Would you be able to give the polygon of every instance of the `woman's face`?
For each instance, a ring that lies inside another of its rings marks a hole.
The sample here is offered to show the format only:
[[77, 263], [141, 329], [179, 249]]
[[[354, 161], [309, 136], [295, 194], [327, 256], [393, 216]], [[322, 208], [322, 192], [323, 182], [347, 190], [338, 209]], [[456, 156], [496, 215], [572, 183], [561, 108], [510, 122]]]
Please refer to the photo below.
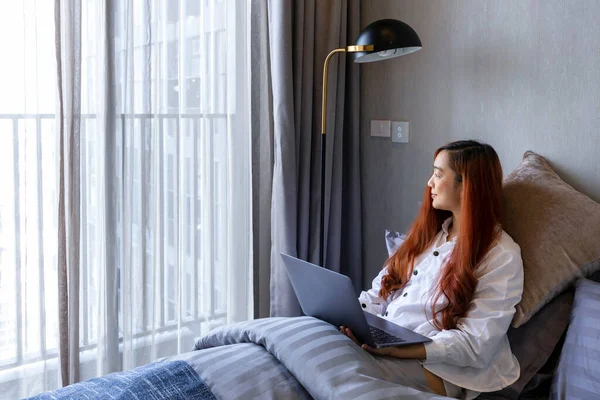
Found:
[[432, 206], [436, 209], [450, 211], [457, 215], [460, 211], [462, 188], [462, 183], [457, 181], [457, 174], [448, 166], [448, 153], [444, 150], [438, 154], [434, 162], [433, 173], [427, 184], [431, 188], [432, 202]]

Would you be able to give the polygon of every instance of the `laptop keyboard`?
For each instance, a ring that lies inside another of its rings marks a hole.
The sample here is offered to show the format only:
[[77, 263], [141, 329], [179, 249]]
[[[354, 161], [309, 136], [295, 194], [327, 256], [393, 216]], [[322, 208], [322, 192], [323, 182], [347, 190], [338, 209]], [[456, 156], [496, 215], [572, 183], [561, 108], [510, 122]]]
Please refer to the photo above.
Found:
[[372, 338], [376, 344], [381, 344], [396, 343], [405, 342], [405, 340], [390, 334], [378, 328], [371, 326], [369, 326]]

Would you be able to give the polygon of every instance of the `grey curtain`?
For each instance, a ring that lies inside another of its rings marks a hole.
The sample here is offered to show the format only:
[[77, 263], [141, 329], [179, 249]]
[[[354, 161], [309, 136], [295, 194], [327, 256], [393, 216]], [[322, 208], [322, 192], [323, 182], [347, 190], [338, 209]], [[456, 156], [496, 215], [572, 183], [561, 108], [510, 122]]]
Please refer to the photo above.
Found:
[[79, 330], [80, 214], [80, 97], [81, 75], [81, 3], [76, 1], [55, 0], [55, 44], [57, 68], [58, 96], [57, 131], [59, 139], [59, 194], [58, 233], [58, 278], [59, 312], [59, 353], [62, 384], [66, 386], [79, 380]]
[[[320, 245], [320, 132], [323, 65], [326, 56], [331, 50], [353, 44], [359, 32], [360, 4], [358, 0], [298, 1], [270, 0], [267, 5], [257, 0], [253, 4], [252, 48], [253, 99], [253, 173], [255, 296], [255, 316], [265, 316], [270, 308], [270, 316], [293, 316], [302, 313], [280, 258], [281, 251], [318, 264]], [[350, 276], [358, 292], [362, 283], [362, 260], [359, 143], [359, 71], [349, 55], [339, 54], [331, 61], [328, 90], [325, 203], [325, 267]]]

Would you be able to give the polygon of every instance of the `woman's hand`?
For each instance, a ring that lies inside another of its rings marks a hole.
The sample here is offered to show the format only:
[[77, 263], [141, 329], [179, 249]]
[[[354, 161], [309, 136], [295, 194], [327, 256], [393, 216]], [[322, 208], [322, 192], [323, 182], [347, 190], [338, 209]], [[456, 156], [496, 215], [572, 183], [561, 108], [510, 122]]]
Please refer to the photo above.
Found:
[[361, 344], [353, 334], [351, 330], [348, 328], [342, 325], [341, 327], [340, 325], [340, 332], [342, 333], [348, 337], [352, 340], [359, 346], [361, 346]]
[[405, 359], [426, 359], [426, 352], [423, 344], [417, 344], [398, 347], [390, 347], [374, 348], [365, 344], [361, 344], [356, 337], [355, 337], [350, 329], [344, 326], [340, 326], [340, 332], [344, 334], [352, 340], [359, 346], [373, 355], [388, 356]]
[[393, 356], [393, 351], [394, 347], [386, 347], [377, 349], [369, 346], [365, 344], [361, 344], [350, 329], [344, 326], [340, 326], [340, 332], [344, 334], [356, 343], [357, 345], [371, 353], [375, 355], [389, 356]]

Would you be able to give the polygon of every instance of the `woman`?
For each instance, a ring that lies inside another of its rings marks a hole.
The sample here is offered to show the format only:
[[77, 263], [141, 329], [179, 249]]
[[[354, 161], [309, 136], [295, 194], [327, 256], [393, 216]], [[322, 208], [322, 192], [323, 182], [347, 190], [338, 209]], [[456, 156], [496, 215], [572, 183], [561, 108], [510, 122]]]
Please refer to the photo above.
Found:
[[[405, 240], [385, 264], [384, 268], [374, 280], [372, 289], [361, 293], [359, 300], [365, 310], [431, 338], [431, 343], [375, 349], [365, 345], [361, 346], [373, 354], [407, 359], [417, 380], [435, 393], [455, 397], [473, 398], [481, 392], [496, 391], [511, 384], [518, 379], [520, 371], [518, 363], [511, 351], [506, 334], [523, 290], [523, 269], [519, 246], [501, 229], [502, 205], [502, 169], [497, 154], [491, 146], [473, 141], [457, 141], [442, 147], [436, 151], [432, 175], [427, 184], [421, 209]], [[339, 329], [360, 345], [350, 330], [343, 326]]]

